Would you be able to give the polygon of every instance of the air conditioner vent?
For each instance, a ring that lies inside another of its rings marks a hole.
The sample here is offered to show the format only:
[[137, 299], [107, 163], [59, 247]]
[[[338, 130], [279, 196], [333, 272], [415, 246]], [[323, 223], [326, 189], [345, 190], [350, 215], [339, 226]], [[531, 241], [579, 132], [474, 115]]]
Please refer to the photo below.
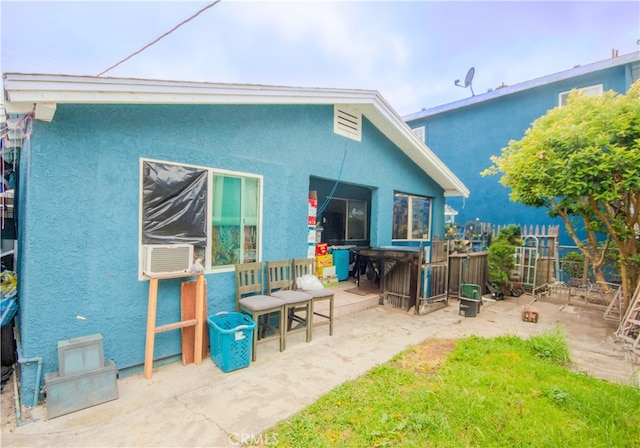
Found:
[[361, 142], [362, 113], [348, 106], [340, 105], [334, 105], [334, 133]]
[[181, 273], [188, 272], [191, 267], [193, 258], [193, 245], [187, 244], [174, 244], [170, 245], [144, 245], [144, 273], [152, 275], [164, 274]]

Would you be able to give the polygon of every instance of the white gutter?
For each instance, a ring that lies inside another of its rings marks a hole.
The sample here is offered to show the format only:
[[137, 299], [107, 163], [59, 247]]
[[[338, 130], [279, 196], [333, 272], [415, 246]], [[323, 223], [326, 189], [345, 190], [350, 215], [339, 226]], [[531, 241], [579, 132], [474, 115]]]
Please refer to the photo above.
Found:
[[58, 103], [95, 104], [239, 104], [247, 105], [272, 104], [304, 104], [323, 105], [346, 104], [357, 108], [427, 174], [442, 187], [446, 196], [469, 196], [469, 190], [431, 150], [418, 138], [404, 121], [377, 91], [364, 90], [291, 87], [134, 79], [63, 75], [9, 73], [4, 75], [5, 106], [7, 113], [27, 113], [32, 111], [35, 103], [35, 119], [52, 121]]

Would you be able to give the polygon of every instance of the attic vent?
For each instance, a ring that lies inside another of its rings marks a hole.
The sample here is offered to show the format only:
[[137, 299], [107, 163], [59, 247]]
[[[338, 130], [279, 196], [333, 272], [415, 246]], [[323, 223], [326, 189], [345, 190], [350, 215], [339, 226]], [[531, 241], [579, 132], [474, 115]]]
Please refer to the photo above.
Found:
[[362, 114], [358, 111], [347, 106], [341, 105], [334, 105], [334, 133], [357, 141], [361, 141]]

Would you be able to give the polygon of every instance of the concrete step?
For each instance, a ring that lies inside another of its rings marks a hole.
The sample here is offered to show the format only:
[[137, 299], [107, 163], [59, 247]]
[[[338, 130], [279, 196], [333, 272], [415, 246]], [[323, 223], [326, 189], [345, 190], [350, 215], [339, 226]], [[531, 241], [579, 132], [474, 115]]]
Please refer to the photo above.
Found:
[[[340, 283], [336, 286], [329, 288], [335, 292], [334, 299], [334, 317], [336, 318], [360, 312], [370, 308], [373, 308], [379, 305], [379, 293], [373, 288], [368, 286], [362, 288], [360, 293], [357, 294], [346, 290], [357, 288], [357, 284], [353, 280], [349, 279]], [[320, 301], [315, 304], [314, 310], [319, 313], [328, 314], [329, 305], [329, 301]], [[316, 319], [322, 319], [317, 316]]]

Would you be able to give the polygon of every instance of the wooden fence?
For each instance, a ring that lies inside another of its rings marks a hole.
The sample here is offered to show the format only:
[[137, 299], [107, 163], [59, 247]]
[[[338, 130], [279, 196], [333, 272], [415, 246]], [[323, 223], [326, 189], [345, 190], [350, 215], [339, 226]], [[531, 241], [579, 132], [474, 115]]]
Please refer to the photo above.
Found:
[[487, 251], [480, 252], [458, 253], [453, 253], [449, 255], [449, 284], [448, 293], [449, 297], [454, 297], [459, 298], [461, 284], [475, 284], [480, 286], [484, 295], [486, 287], [485, 285], [488, 278]]

